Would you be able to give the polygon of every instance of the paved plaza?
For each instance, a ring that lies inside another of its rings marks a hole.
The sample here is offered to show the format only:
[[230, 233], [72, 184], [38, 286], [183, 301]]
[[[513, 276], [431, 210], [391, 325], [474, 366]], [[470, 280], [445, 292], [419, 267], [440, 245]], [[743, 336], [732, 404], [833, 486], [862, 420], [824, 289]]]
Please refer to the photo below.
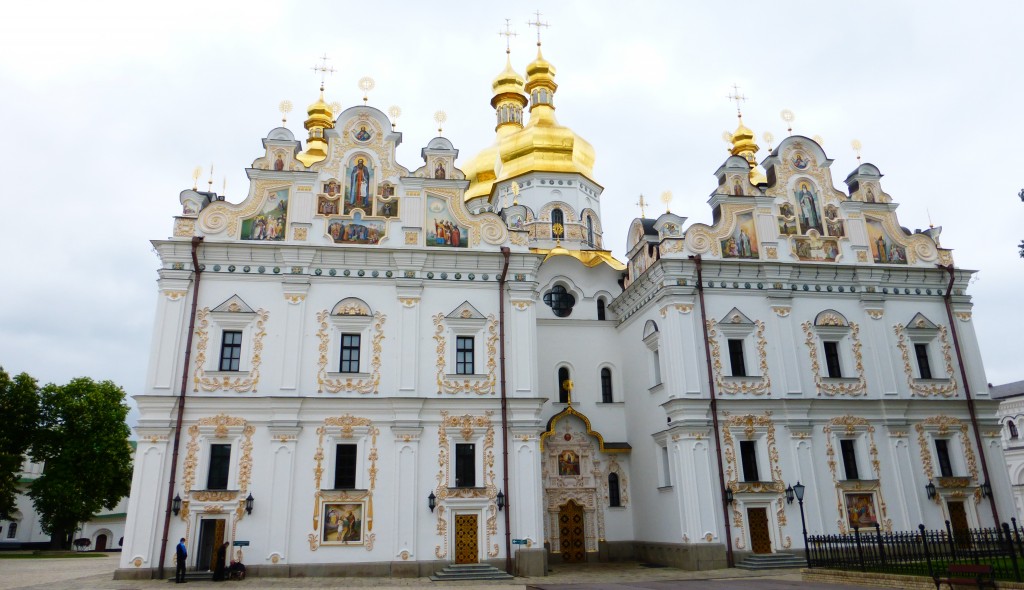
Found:
[[[500, 588], [510, 590], [640, 590], [859, 590], [858, 586], [817, 584], [801, 582], [799, 571], [750, 572], [737, 569], [695, 572], [668, 568], [648, 568], [636, 563], [616, 563], [579, 566], [553, 565], [551, 575], [541, 578], [519, 578], [505, 582], [489, 582], [435, 583], [426, 578], [411, 579], [379, 578], [254, 578], [239, 582], [214, 583], [210, 581], [190, 582], [187, 588], [273, 588], [277, 589], [324, 588], [416, 588], [472, 590]], [[169, 589], [169, 582], [158, 580], [113, 580], [112, 575], [118, 564], [118, 555], [112, 554], [104, 557], [63, 559], [0, 559], [0, 590], [21, 589], [46, 590], [96, 590]]]

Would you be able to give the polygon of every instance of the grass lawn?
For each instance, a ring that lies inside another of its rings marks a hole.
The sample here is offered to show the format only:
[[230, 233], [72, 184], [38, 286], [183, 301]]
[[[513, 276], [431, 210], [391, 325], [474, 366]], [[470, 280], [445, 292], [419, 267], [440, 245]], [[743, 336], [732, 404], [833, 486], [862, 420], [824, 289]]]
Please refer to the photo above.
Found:
[[7, 559], [44, 559], [67, 558], [81, 558], [106, 557], [108, 554], [101, 552], [86, 552], [64, 551], [38, 551], [34, 552], [0, 552], [0, 560]]

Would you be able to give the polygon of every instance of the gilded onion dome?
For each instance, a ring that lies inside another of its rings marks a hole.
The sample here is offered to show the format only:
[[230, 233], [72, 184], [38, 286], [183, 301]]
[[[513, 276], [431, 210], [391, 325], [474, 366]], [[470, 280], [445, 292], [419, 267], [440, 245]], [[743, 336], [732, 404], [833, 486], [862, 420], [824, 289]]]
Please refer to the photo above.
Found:
[[746, 159], [751, 169], [749, 175], [750, 182], [755, 186], [767, 182], [766, 178], [759, 168], [756, 158], [756, 154], [759, 150], [759, 147], [754, 140], [754, 132], [743, 124], [742, 117], [739, 117], [739, 125], [732, 135], [731, 140], [732, 145], [731, 154], [735, 156], [740, 156]]
[[309, 132], [306, 148], [295, 157], [307, 167], [315, 163], [326, 159], [327, 155], [328, 142], [324, 137], [324, 130], [334, 128], [333, 113], [330, 106], [324, 100], [324, 89], [322, 85], [317, 101], [310, 105], [307, 110], [308, 117], [303, 125]]
[[462, 168], [470, 184], [465, 195], [465, 200], [488, 196], [496, 179], [496, 170], [500, 167], [497, 155], [501, 138], [521, 130], [523, 126], [523, 110], [528, 102], [523, 90], [525, 82], [522, 76], [512, 68], [508, 50], [505, 67], [492, 82], [493, 95], [490, 103], [495, 110], [497, 136], [494, 143], [483, 150]]

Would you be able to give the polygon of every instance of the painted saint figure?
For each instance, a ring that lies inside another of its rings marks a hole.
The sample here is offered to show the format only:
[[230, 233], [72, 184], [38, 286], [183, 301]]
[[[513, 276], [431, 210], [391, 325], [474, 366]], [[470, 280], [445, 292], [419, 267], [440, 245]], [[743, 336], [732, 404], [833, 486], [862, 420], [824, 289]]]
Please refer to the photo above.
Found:
[[283, 170], [284, 166], [284, 163], [281, 155], [279, 154], [278, 154], [275, 161], [274, 166], [274, 170], [279, 171]]
[[434, 174], [434, 179], [446, 179], [446, 174], [444, 165], [442, 162], [438, 162]]
[[359, 158], [349, 174], [349, 193], [347, 202], [354, 207], [366, 207], [369, 203], [370, 170], [365, 164], [363, 158]]
[[360, 126], [359, 131], [355, 134], [355, 138], [359, 141], [366, 141], [371, 138], [371, 134], [367, 130], [366, 126]]
[[822, 233], [821, 219], [818, 212], [816, 198], [814, 194], [810, 189], [808, 183], [802, 183], [796, 194], [799, 208], [802, 227], [804, 233], [813, 228]]

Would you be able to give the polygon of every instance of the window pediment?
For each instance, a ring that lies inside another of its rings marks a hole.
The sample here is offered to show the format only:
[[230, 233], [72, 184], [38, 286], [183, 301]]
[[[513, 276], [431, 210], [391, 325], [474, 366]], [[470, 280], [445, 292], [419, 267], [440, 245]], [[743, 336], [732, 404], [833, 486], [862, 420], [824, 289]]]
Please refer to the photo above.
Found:
[[248, 305], [238, 296], [238, 295], [234, 295], [211, 310], [212, 313], [217, 314], [225, 313], [226, 314], [255, 314], [254, 310]]

